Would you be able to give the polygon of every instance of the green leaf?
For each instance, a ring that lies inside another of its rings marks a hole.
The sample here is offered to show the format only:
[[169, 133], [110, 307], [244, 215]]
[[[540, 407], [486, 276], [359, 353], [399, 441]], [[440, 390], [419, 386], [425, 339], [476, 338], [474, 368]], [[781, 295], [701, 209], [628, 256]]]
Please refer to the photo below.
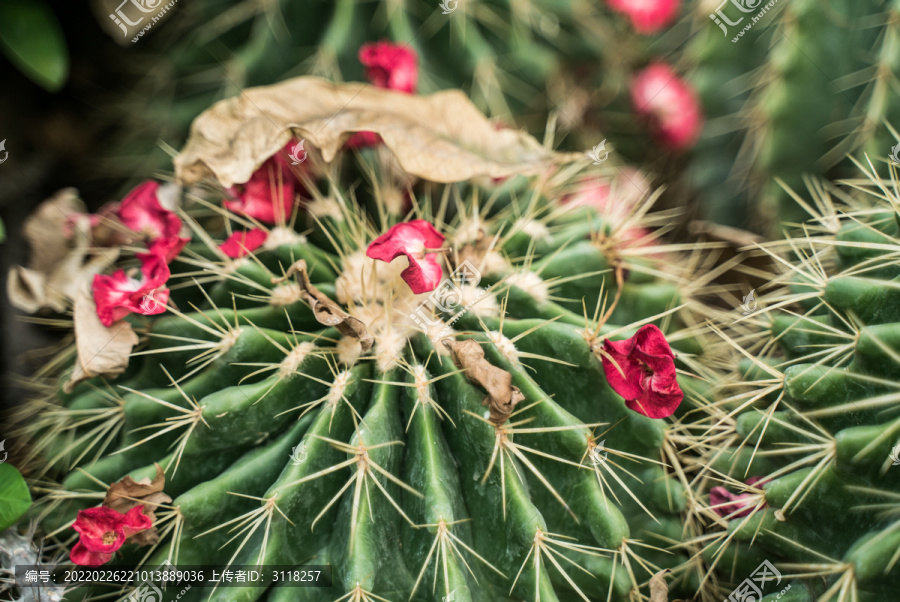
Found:
[[1, 218], [0, 221], [0, 243], [2, 243], [5, 239], [6, 234], [5, 233], [5, 229]]
[[33, 81], [50, 92], [58, 91], [68, 79], [69, 61], [67, 48], [60, 24], [53, 12], [43, 0], [4, 0], [0, 5], [0, 49], [17, 68]]
[[28, 509], [32, 502], [27, 485], [23, 477], [16, 468], [9, 464], [4, 463], [0, 465], [0, 532], [13, 525]]

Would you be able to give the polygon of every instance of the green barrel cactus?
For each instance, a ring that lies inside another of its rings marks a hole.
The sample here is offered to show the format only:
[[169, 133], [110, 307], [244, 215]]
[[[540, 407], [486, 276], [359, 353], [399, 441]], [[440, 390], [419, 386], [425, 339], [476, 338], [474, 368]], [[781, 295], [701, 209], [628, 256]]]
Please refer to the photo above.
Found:
[[[473, 110], [456, 92], [424, 97], [300, 78], [219, 103], [198, 119], [174, 172], [185, 188], [142, 184], [115, 210], [131, 241], [120, 248], [124, 270], [92, 276], [93, 298], [83, 293], [73, 301], [77, 349], [68, 349], [46, 372], [58, 367], [57, 386], [41, 385], [23, 430], [39, 463], [27, 475], [38, 498], [31, 513], [50, 542], [84, 564], [161, 566], [331, 564], [332, 588], [237, 586], [190, 589], [181, 600], [632, 600], [646, 595], [652, 575], [683, 563], [692, 552], [682, 526], [687, 481], [670, 464], [687, 440], [681, 417], [709, 404], [707, 382], [715, 377], [718, 337], [704, 337], [695, 266], [652, 233], [668, 216], [646, 217], [652, 196], [623, 213], [564, 201], [583, 181], [585, 160], [550, 153], [524, 133], [496, 129], [473, 112], [466, 125], [475, 138], [460, 141], [453, 120]], [[387, 210], [383, 194], [399, 166], [420, 178], [407, 188], [410, 208], [403, 218]], [[128, 537], [117, 551], [102, 551], [84, 526], [106, 516]], [[458, 102], [439, 145], [409, 143], [443, 127], [426, 107]], [[384, 143], [351, 156], [340, 147], [358, 129], [376, 133]], [[683, 597], [696, 593], [703, 573], [688, 570], [668, 585]], [[322, 133], [316, 111], [341, 116], [341, 130]], [[92, 345], [91, 334], [101, 327], [115, 353]], [[79, 588], [71, 599], [97, 595]], [[347, 173], [367, 184], [347, 185]]]
[[721, 582], [723, 595], [743, 582], [766, 559], [782, 573], [781, 583], [770, 582], [761, 600], [822, 601], [872, 601], [895, 599], [900, 577], [897, 565], [900, 528], [897, 516], [900, 488], [900, 425], [895, 408], [898, 397], [897, 376], [900, 371], [897, 289], [898, 210], [896, 185], [879, 178], [871, 164], [843, 198], [849, 204], [837, 207], [828, 189], [819, 189], [814, 202], [807, 205], [818, 216], [800, 231], [768, 251], [783, 262], [785, 272], [751, 302], [747, 300], [725, 335], [742, 351], [741, 384], [730, 383], [706, 435], [711, 437], [699, 483], [710, 493], [703, 512], [712, 527], [703, 537], [710, 581]]

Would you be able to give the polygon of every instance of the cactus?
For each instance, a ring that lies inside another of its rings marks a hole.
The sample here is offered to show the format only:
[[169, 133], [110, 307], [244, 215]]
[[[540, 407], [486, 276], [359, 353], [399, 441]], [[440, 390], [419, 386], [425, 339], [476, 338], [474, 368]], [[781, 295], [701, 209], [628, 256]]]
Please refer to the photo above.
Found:
[[[898, 189], [895, 181], [880, 179], [873, 164], [857, 164], [864, 173], [845, 191], [813, 186], [814, 202], [804, 202], [815, 218], [783, 242], [769, 246], [767, 251], [784, 262], [785, 272], [760, 294], [755, 312], [752, 305], [722, 333], [743, 354], [738, 371], [743, 383], [720, 397], [720, 411], [713, 415], [710, 445], [698, 480], [697, 501], [709, 489], [708, 503], [702, 511], [711, 527], [703, 538], [705, 559], [711, 568], [707, 579], [720, 582], [725, 596], [766, 559], [784, 575], [777, 587], [770, 581], [761, 600], [871, 601], [892, 599], [900, 582], [897, 566], [900, 525], [897, 516], [900, 422], [896, 417], [898, 346], [897, 266], [893, 256], [898, 246]], [[831, 195], [848, 202], [843, 207]]]
[[[805, 176], [836, 180], [854, 176], [854, 167], [846, 155], [864, 152], [879, 159], [888, 156], [898, 141], [896, 133], [887, 124], [896, 123], [900, 115], [889, 90], [897, 83], [898, 3], [889, 1], [802, 0], [797, 2], [768, 2], [735, 0], [727, 3], [712, 0], [696, 4], [691, 20], [697, 31], [685, 48], [688, 79], [697, 87], [710, 123], [714, 123], [695, 149], [690, 168], [692, 184], [701, 191], [708, 215], [718, 223], [746, 227], [771, 235], [780, 235], [781, 223], [804, 220], [805, 211], [786, 194], [778, 179], [794, 189], [803, 189]], [[865, 54], [850, 52], [847, 48], [866, 48]]]
[[[384, 162], [323, 161], [329, 144], [295, 115], [283, 118], [305, 135], [308, 162], [292, 170], [286, 150], [260, 155], [251, 181], [266, 182], [265, 198], [248, 182], [239, 201], [220, 202], [227, 192], [207, 175], [236, 172], [215, 152], [198, 161], [198, 148], [215, 140], [219, 150], [229, 148], [227, 127], [255, 127], [236, 116], [237, 98], [213, 108], [195, 123], [192, 140], [175, 162], [177, 179], [187, 184], [177, 216], [171, 211], [173, 186], [141, 185], [115, 211], [128, 227], [149, 236], [148, 251], [135, 253], [143, 275], [121, 271], [93, 276], [93, 300], [75, 297], [75, 338], [84, 338], [82, 319], [107, 333], [134, 332], [123, 364], [103, 375], [79, 350], [66, 350], [52, 366], [65, 367], [23, 413], [39, 412], [22, 427], [42, 461], [28, 475], [39, 496], [32, 514], [50, 540], [85, 562], [184, 566], [217, 564], [332, 565], [332, 589], [241, 587], [190, 590], [184, 599], [351, 600], [632, 600], [645, 596], [651, 576], [689, 559], [682, 527], [686, 482], [675, 452], [688, 438], [680, 417], [709, 403], [706, 384], [717, 369], [716, 339], [700, 332], [702, 279], [691, 278], [702, 257], [678, 262], [679, 248], [660, 244], [655, 232], [671, 215], [646, 216], [655, 194], [622, 213], [559, 201], [583, 183], [585, 160], [546, 171], [557, 158], [525, 135], [468, 121], [468, 127], [527, 148], [530, 161], [549, 156], [537, 176], [437, 185], [420, 172], [406, 218], [386, 208]], [[348, 93], [359, 103], [385, 101], [392, 110], [458, 97], [420, 99], [399, 93], [332, 87], [318, 80], [300, 77], [282, 90], [313, 88], [316, 108], [330, 105], [328, 94]], [[452, 145], [400, 147], [383, 123], [377, 131], [402, 165], [438, 163], [436, 181], [454, 181]], [[96, 552], [84, 524], [105, 519], [126, 543], [114, 553]], [[670, 585], [675, 593], [693, 595], [701, 574], [688, 570]], [[247, 90], [254, 107], [271, 98], [303, 99], [277, 89]], [[339, 175], [370, 178], [352, 194]], [[206, 127], [220, 115], [230, 116], [237, 125]], [[140, 237], [120, 249], [129, 256]], [[480, 149], [468, 145], [470, 162]]]

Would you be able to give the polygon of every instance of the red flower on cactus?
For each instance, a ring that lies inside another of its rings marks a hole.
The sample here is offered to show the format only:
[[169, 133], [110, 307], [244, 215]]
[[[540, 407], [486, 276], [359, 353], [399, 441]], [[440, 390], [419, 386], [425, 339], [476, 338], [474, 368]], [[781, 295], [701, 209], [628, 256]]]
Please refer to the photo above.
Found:
[[367, 68], [366, 76], [371, 83], [377, 87], [409, 93], [414, 93], [417, 87], [418, 71], [418, 57], [413, 49], [386, 41], [379, 42], [363, 44], [359, 51], [358, 57], [361, 63]]
[[421, 219], [417, 219], [409, 222], [397, 224], [370, 244], [366, 252], [368, 258], [389, 262], [401, 255], [406, 255], [410, 265], [401, 272], [401, 276], [415, 294], [420, 294], [434, 290], [442, 278], [442, 268], [438, 262], [436, 253], [426, 253], [428, 249], [435, 250], [441, 248], [445, 239], [431, 223]]
[[[710, 489], [710, 503], [712, 510], [724, 518], [732, 519], [745, 517], [751, 515], [756, 509], [760, 499], [757, 494], [747, 493], [735, 494], [730, 492], [722, 486], [717, 486]], [[748, 485], [753, 485], [763, 480], [762, 477], [750, 477], [744, 482]], [[765, 501], [759, 508], [765, 507]]]
[[685, 150], [693, 146], [699, 136], [704, 120], [699, 102], [693, 89], [667, 65], [662, 63], [653, 63], [635, 76], [631, 85], [631, 94], [633, 107], [638, 114], [649, 120], [661, 144], [673, 150]]
[[123, 545], [129, 536], [152, 527], [152, 520], [143, 513], [144, 506], [140, 505], [133, 508], [124, 514], [103, 506], [79, 511], [72, 528], [80, 534], [80, 538], [70, 553], [70, 560], [77, 565], [88, 566], [99, 566], [109, 561], [114, 553]]
[[655, 325], [649, 324], [640, 328], [632, 338], [621, 341], [604, 340], [603, 347], [605, 354], [602, 359], [603, 368], [608, 382], [614, 391], [626, 399], [626, 407], [650, 418], [665, 418], [673, 414], [683, 400], [684, 394], [677, 382], [674, 355], [662, 332]]
[[261, 229], [250, 229], [252, 230], [241, 232], [235, 232], [224, 241], [219, 247], [229, 258], [239, 258], [244, 257], [264, 244], [269, 234]]
[[[418, 57], [414, 50], [386, 41], [363, 44], [358, 53], [359, 60], [366, 68], [366, 77], [373, 86], [412, 94], [416, 91], [418, 75]], [[353, 134], [346, 143], [347, 148], [355, 149], [375, 146], [381, 143], [381, 137], [370, 131], [361, 131]]]
[[169, 296], [169, 290], [163, 287], [171, 274], [164, 258], [152, 252], [140, 255], [142, 279], [138, 280], [128, 276], [125, 271], [120, 269], [111, 275], [95, 274], [93, 282], [93, 295], [99, 319], [107, 327], [131, 313], [146, 315], [155, 315], [165, 312]]
[[285, 156], [290, 150], [290, 143], [280, 151], [265, 161], [251, 176], [247, 183], [230, 188], [229, 192], [235, 200], [224, 200], [225, 207], [238, 214], [253, 218], [266, 224], [284, 223], [291, 217], [296, 188], [300, 184]]
[[627, 16], [638, 33], [645, 34], [656, 33], [671, 23], [678, 14], [680, 7], [680, 0], [607, 0], [612, 9]]
[[156, 181], [147, 181], [133, 189], [125, 198], [118, 207], [117, 214], [121, 222], [130, 229], [143, 234], [151, 241], [161, 238], [176, 237], [181, 229], [182, 222], [174, 212], [164, 209], [161, 205], [157, 196], [159, 185]]

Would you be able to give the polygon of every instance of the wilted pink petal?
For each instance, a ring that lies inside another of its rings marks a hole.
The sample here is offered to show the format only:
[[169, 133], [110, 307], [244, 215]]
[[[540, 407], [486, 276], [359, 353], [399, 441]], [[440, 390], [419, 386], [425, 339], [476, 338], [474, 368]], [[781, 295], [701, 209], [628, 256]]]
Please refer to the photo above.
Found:
[[183, 238], [176, 236], [160, 238], [153, 241], [146, 253], [136, 253], [135, 256], [139, 259], [143, 261], [153, 255], [160, 257], [168, 264], [175, 258], [176, 258], [183, 248], [190, 240], [189, 238]]
[[[229, 192], [235, 200], [224, 200], [225, 207], [238, 214], [250, 217], [267, 224], [285, 223], [292, 215], [296, 189], [300, 183], [284, 155], [290, 151], [291, 142], [280, 151], [268, 159], [252, 175], [248, 182], [232, 187]], [[306, 162], [300, 164], [305, 169]]]
[[177, 236], [183, 223], [174, 212], [164, 209], [158, 200], [157, 193], [159, 186], [158, 182], [152, 181], [147, 181], [133, 189], [120, 203], [117, 214], [121, 222], [130, 229], [142, 234], [152, 241], [158, 238], [165, 238]]
[[643, 34], [650, 34], [655, 33], [667, 26], [674, 20], [680, 10], [680, 0], [607, 0], [610, 7], [614, 10], [628, 17], [636, 31]]
[[699, 102], [693, 89], [667, 65], [662, 63], [653, 63], [635, 76], [631, 85], [631, 94], [634, 110], [649, 121], [661, 144], [673, 150], [685, 150], [693, 146], [700, 134], [704, 120]]
[[377, 87], [411, 93], [416, 91], [418, 75], [418, 60], [417, 55], [413, 49], [386, 41], [363, 44], [359, 51], [358, 59], [366, 68], [366, 78]]
[[80, 534], [80, 539], [71, 552], [70, 558], [73, 563], [85, 566], [98, 566], [112, 559], [112, 554], [122, 546], [128, 536], [152, 527], [152, 520], [143, 513], [144, 506], [136, 506], [124, 514], [102, 506], [79, 511], [72, 528]]
[[414, 293], [419, 294], [434, 290], [442, 278], [442, 268], [438, 262], [436, 253], [425, 253], [426, 249], [441, 249], [445, 237], [437, 231], [433, 225], [421, 218], [409, 222], [397, 224], [370, 244], [366, 252], [369, 258], [390, 262], [400, 255], [406, 256], [410, 264], [400, 275]]
[[93, 282], [93, 296], [101, 323], [107, 326], [131, 313], [146, 315], [155, 315], [165, 312], [169, 296], [169, 290], [164, 287], [170, 273], [164, 257], [150, 253], [141, 256], [142, 265], [141, 269], [142, 279], [138, 280], [130, 277], [121, 268], [111, 275], [95, 274]]
[[581, 181], [572, 193], [562, 198], [560, 203], [572, 207], [590, 207], [603, 217], [614, 229], [618, 230], [618, 237], [625, 246], [653, 244], [650, 230], [636, 226], [621, 228], [627, 219], [631, 216], [635, 208], [650, 192], [650, 185], [647, 179], [639, 170], [629, 167], [622, 167], [614, 182], [604, 178], [594, 177]]
[[264, 244], [269, 234], [261, 229], [252, 229], [248, 231], [235, 232], [224, 241], [219, 247], [229, 258], [237, 258], [244, 257]]
[[[755, 510], [760, 499], [758, 494], [747, 493], [735, 494], [730, 492], [725, 488], [721, 486], [715, 486], [710, 491], [710, 505], [714, 511], [722, 517], [730, 519], [746, 517], [752, 514]], [[753, 485], [763, 480], [761, 477], [750, 477], [744, 482], [748, 485]], [[760, 508], [765, 507], [765, 501]]]
[[662, 332], [653, 323], [640, 328], [632, 338], [620, 341], [605, 340], [602, 346], [607, 355], [602, 358], [602, 364], [608, 383], [614, 391], [625, 398], [628, 408], [650, 418], [665, 418], [673, 414], [683, 400], [684, 394], [677, 382], [674, 355]]

